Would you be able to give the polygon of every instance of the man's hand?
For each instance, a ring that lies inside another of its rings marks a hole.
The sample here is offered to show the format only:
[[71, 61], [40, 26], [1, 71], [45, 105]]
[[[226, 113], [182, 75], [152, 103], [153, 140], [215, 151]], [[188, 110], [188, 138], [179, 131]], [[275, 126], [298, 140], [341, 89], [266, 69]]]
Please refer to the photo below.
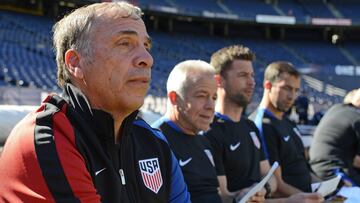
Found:
[[345, 187], [351, 187], [354, 185], [349, 181], [344, 179], [340, 180], [342, 181]]
[[360, 169], [360, 156], [358, 155], [357, 154], [354, 158], [353, 163], [353, 167], [357, 168], [355, 169]]
[[[261, 190], [251, 197], [249, 199], [247, 202], [248, 203], [261, 203], [265, 202], [265, 197], [266, 191], [263, 187]], [[245, 196], [246, 193], [250, 191], [250, 190], [255, 184], [253, 186], [246, 188], [242, 190], [241, 191], [236, 197], [236, 201], [238, 201], [244, 196]]]
[[258, 192], [247, 201], [247, 203], [261, 203], [265, 202], [265, 198], [266, 190], [263, 188], [262, 190]]
[[319, 203], [324, 202], [324, 198], [318, 193], [299, 193], [292, 195], [288, 198], [287, 198], [285, 202], [288, 203]]

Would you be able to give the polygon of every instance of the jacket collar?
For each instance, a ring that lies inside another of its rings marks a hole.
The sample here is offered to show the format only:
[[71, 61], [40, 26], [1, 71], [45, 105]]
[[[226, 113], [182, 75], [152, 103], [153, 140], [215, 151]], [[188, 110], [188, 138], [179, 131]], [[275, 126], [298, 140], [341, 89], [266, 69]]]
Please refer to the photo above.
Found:
[[[89, 102], [86, 97], [81, 91], [80, 89], [69, 83], [66, 83], [64, 86], [63, 97], [73, 108], [77, 114], [78, 114], [90, 124], [89, 127], [93, 129], [97, 135], [101, 138], [105, 138], [106, 140], [110, 139], [114, 142], [114, 122], [113, 118], [111, 114], [102, 110], [92, 109]], [[126, 136], [130, 132], [133, 121], [136, 119], [138, 113], [138, 109], [124, 119], [121, 126], [121, 137]]]

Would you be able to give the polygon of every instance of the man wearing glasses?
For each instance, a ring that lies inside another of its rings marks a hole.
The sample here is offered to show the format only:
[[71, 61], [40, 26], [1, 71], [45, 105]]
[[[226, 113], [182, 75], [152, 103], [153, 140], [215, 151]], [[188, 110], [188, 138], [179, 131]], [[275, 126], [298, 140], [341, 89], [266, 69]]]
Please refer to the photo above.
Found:
[[299, 131], [294, 123], [283, 114], [290, 109], [294, 102], [298, 91], [299, 91], [301, 78], [299, 73], [290, 62], [278, 61], [268, 65], [265, 71], [263, 84], [264, 92], [262, 100], [256, 112], [252, 113], [250, 117], [255, 123], [259, 130], [266, 158], [272, 163], [276, 161], [281, 164], [275, 172], [275, 176], [278, 182], [285, 182], [289, 187], [282, 187], [284, 191], [279, 191], [281, 196], [285, 196], [303, 191], [304, 192], [311, 192], [311, 174], [304, 153], [304, 148]]

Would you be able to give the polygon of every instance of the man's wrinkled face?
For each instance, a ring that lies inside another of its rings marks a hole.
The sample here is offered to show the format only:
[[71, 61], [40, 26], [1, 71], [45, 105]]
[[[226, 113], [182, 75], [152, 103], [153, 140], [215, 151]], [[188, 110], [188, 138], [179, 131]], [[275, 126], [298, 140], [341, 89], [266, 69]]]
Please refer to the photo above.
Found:
[[184, 98], [180, 98], [177, 102], [180, 122], [183, 128], [185, 128], [189, 131], [196, 135], [199, 131], [207, 131], [213, 119], [215, 104], [216, 96], [216, 92], [217, 88], [215, 79], [213, 74], [202, 74], [199, 76], [193, 76], [198, 78], [193, 82], [186, 87]]
[[91, 59], [87, 61], [83, 61], [83, 66], [86, 67], [84, 71], [84, 78], [86, 82], [86, 91], [88, 96], [93, 107], [106, 110], [110, 112], [122, 110], [132, 111], [137, 109], [143, 104], [144, 98], [149, 87], [149, 83], [151, 78], [151, 68], [153, 64], [153, 59], [149, 51], [151, 47], [151, 41], [146, 30], [144, 23], [141, 19], [123, 18], [116, 9], [111, 9], [108, 13], [104, 14], [98, 22], [94, 26], [90, 35], [92, 40], [91, 45], [93, 52]]

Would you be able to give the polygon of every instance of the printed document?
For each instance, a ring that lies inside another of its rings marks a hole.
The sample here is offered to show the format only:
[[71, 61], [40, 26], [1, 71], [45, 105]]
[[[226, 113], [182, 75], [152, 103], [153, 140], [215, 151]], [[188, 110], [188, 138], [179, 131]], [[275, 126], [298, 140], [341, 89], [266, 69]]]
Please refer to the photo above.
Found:
[[244, 195], [238, 202], [239, 203], [246, 203], [248, 200], [250, 198], [258, 192], [261, 191], [261, 190], [264, 186], [269, 180], [272, 176], [275, 170], [278, 166], [278, 162], [274, 162], [271, 168], [265, 177], [257, 184], [252, 188], [251, 188], [249, 192]]

